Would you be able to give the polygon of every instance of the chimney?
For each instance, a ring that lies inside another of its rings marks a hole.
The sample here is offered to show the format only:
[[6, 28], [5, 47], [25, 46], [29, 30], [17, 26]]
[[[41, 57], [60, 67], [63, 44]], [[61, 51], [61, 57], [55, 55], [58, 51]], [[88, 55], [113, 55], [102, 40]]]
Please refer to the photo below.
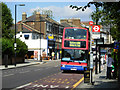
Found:
[[40, 12], [36, 12], [36, 21], [40, 21]]
[[27, 15], [24, 11], [22, 14], [22, 21], [25, 21], [27, 19]]

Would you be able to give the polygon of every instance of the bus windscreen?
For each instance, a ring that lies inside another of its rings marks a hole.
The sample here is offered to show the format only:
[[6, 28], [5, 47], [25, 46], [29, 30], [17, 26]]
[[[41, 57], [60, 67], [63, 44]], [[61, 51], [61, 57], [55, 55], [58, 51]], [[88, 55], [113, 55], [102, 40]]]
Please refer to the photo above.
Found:
[[87, 31], [88, 30], [83, 29], [79, 29], [75, 28], [73, 29], [66, 29], [65, 32], [65, 39], [86, 39]]
[[62, 54], [62, 61], [70, 60], [71, 62], [71, 60], [78, 61], [86, 61], [87, 57], [87, 51], [83, 50], [69, 49], [65, 49], [63, 50], [64, 54]]

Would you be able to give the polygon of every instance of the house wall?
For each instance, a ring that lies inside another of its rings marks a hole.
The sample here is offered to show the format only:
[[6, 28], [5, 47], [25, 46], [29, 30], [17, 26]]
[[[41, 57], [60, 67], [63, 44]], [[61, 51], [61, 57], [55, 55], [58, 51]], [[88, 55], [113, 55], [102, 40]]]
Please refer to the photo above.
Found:
[[[40, 39], [38, 38], [39, 39], [32, 39], [32, 35], [35, 35], [36, 37], [35, 38], [38, 36], [36, 35], [40, 35], [36, 33], [21, 33], [23, 34], [18, 33], [16, 36], [17, 39], [18, 37], [21, 41], [25, 42], [28, 47], [28, 51], [32, 51], [36, 52], [37, 50], [38, 53], [38, 57], [37, 58], [39, 61], [40, 57]], [[45, 50], [46, 54], [47, 54], [47, 49], [48, 43], [46, 39], [41, 39], [41, 57], [42, 55], [43, 50]], [[25, 39], [24, 36], [25, 35], [29, 35], [29, 39]], [[22, 35], [22, 37], [19, 36]], [[36, 59], [35, 57], [34, 59]], [[35, 56], [35, 53], [34, 54]]]

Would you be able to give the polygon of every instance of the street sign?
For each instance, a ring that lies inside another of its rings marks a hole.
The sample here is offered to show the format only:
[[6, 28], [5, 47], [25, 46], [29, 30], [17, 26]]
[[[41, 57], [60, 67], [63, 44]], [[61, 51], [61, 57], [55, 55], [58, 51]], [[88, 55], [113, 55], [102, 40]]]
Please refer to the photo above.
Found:
[[95, 25], [93, 26], [92, 27], [92, 32], [100, 32], [100, 25]]
[[91, 27], [93, 25], [93, 21], [90, 21], [89, 24]]

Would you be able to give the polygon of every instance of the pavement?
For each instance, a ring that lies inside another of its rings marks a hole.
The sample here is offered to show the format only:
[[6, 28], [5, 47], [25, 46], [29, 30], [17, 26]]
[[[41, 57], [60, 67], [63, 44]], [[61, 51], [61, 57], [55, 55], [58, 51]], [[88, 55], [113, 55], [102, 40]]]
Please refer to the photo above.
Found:
[[120, 83], [118, 83], [118, 79], [106, 79], [106, 75], [107, 67], [105, 64], [104, 67], [101, 69], [101, 73], [98, 72], [98, 74], [95, 74], [95, 70], [93, 73], [92, 78], [93, 76], [92, 82], [94, 82], [92, 86], [92, 83], [84, 83], [84, 82], [79, 85], [76, 89], [81, 89], [79, 88], [83, 89], [81, 88], [86, 89], [96, 89], [103, 88], [101, 89], [109, 88], [110, 89], [117, 88], [117, 90], [120, 90]]
[[[117, 88], [117, 90], [119, 90], [120, 88], [120, 83], [118, 83], [117, 79], [106, 79], [106, 73], [107, 69], [105, 64], [101, 71], [101, 73], [98, 72], [98, 74], [95, 74], [95, 71], [93, 71], [93, 80], [91, 80], [95, 83], [93, 85], [90, 83], [85, 83], [83, 82], [74, 89], [81, 89], [79, 88], [84, 89], [94, 89], [92, 88], [96, 89], [101, 88], [105, 89], [106, 88], [111, 88], [109, 89], [113, 88]], [[40, 64], [46, 63], [48, 60], [43, 60], [42, 62], [38, 61], [31, 60], [27, 60], [26, 63], [17, 64], [16, 67], [13, 65], [8, 65], [7, 69], [5, 66], [1, 65], [3, 66], [0, 66], [1, 71], [2, 70], [14, 68], [22, 67], [31, 65]]]
[[19, 63], [15, 65], [17, 66], [13, 65], [8, 65], [8, 67], [5, 67], [5, 65], [0, 65], [0, 70], [3, 70], [16, 68], [28, 66], [33, 65], [46, 63], [46, 62], [50, 60], [42, 60], [42, 62], [41, 62], [37, 60], [29, 59], [30, 60], [25, 60], [25, 62], [23, 63]]

